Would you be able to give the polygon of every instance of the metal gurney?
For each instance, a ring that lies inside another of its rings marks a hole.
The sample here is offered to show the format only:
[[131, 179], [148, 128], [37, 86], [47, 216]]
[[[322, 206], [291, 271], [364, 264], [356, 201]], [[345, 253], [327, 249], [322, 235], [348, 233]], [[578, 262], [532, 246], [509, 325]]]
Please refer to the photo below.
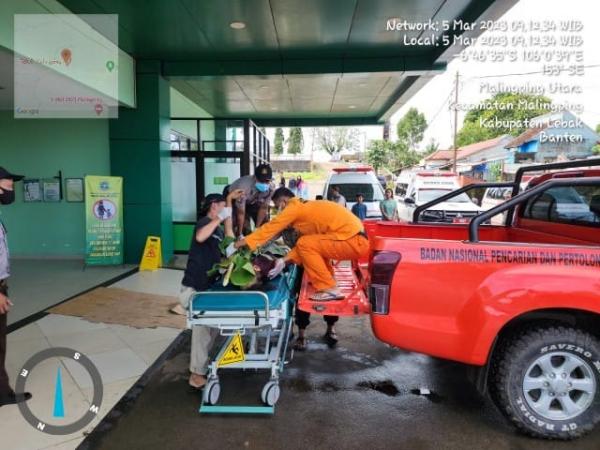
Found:
[[[264, 291], [253, 290], [245, 291], [216, 286], [210, 290], [195, 294], [190, 302], [188, 314], [188, 327], [201, 326], [216, 328], [226, 339], [215, 358], [210, 361], [207, 377], [207, 383], [204, 388], [200, 413], [273, 413], [275, 404], [280, 397], [279, 376], [284, 368], [286, 354], [291, 331], [294, 306], [297, 294], [296, 281], [298, 270], [295, 266], [291, 266], [284, 273], [268, 283]], [[269, 371], [269, 378], [261, 391], [261, 398], [265, 406], [223, 406], [217, 405], [221, 391], [219, 371], [225, 369], [263, 369]], [[238, 332], [241, 336], [245, 350], [245, 360], [222, 366], [219, 362], [234, 339], [239, 339]]]

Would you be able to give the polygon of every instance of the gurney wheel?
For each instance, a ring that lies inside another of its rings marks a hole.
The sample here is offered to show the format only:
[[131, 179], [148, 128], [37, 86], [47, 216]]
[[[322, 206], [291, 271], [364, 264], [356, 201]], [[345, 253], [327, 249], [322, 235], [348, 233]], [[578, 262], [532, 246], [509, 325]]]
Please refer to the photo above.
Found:
[[261, 398], [263, 402], [269, 406], [274, 406], [277, 402], [280, 396], [280, 388], [277, 381], [271, 381], [266, 383], [261, 393]]
[[221, 390], [219, 381], [215, 381], [213, 382], [209, 382], [204, 389], [204, 394], [203, 392], [204, 399], [204, 403], [211, 405], [215, 405], [219, 399]]

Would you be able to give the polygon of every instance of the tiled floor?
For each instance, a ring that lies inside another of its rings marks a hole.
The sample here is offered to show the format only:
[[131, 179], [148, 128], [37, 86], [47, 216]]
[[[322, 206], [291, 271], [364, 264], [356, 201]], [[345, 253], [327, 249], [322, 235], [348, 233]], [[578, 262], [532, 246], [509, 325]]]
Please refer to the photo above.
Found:
[[92, 287], [108, 281], [133, 269], [132, 265], [120, 266], [93, 266], [84, 268], [83, 260], [73, 259], [18, 259], [11, 259], [11, 276], [9, 280], [10, 296], [14, 304], [8, 317], [8, 324], [14, 323], [37, 312], [41, 311], [63, 300]]
[[[126, 326], [87, 322], [81, 318], [56, 315], [49, 315], [8, 335], [7, 369], [13, 383], [18, 372], [27, 359], [39, 351], [51, 347], [66, 347], [73, 348], [90, 357], [100, 372], [104, 387], [103, 401], [97, 418], [83, 430], [68, 436], [54, 436], [40, 432], [32, 427], [23, 419], [16, 406], [0, 407], [0, 449], [20, 450], [45, 449], [74, 449], [80, 444], [84, 437], [119, 400], [153, 362], [158, 358], [181, 331], [169, 328], [137, 329]], [[83, 411], [88, 408], [92, 397], [91, 379], [81, 365], [75, 361], [62, 359], [46, 361], [37, 366], [28, 379], [27, 387], [35, 396], [28, 404], [33, 412], [52, 423], [51, 414], [54, 397], [54, 383], [58, 366], [61, 370], [65, 411]], [[136, 291], [167, 295], [177, 295], [183, 273], [177, 270], [160, 270], [155, 272], [145, 272], [137, 273], [119, 282], [113, 286]]]

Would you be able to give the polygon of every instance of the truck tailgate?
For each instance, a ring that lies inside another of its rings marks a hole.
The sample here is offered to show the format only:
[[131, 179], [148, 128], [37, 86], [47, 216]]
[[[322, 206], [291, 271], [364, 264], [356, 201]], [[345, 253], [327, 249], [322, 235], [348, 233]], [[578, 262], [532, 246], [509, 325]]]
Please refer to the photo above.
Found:
[[297, 307], [302, 311], [324, 315], [351, 316], [370, 313], [370, 305], [360, 278], [357, 275], [353, 266], [346, 262], [340, 262], [334, 268], [334, 276], [340, 289], [345, 296], [345, 298], [341, 300], [321, 302], [313, 301], [310, 298], [315, 290], [305, 274], [303, 278]]

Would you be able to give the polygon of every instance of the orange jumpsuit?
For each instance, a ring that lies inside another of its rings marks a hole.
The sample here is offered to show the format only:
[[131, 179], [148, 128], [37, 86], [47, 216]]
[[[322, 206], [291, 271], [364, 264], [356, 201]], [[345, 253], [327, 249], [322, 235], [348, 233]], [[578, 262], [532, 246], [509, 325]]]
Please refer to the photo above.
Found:
[[298, 240], [296, 245], [287, 256], [289, 260], [303, 267], [315, 289], [320, 290], [331, 289], [336, 285], [330, 260], [355, 260], [365, 256], [368, 252], [369, 246], [368, 240], [358, 233], [363, 232], [363, 226], [361, 221], [343, 206], [330, 201], [322, 200], [304, 202], [296, 198], [291, 198], [284, 210], [269, 222], [263, 225], [245, 238], [246, 244], [253, 250], [280, 234], [287, 226], [292, 226], [301, 236]]

